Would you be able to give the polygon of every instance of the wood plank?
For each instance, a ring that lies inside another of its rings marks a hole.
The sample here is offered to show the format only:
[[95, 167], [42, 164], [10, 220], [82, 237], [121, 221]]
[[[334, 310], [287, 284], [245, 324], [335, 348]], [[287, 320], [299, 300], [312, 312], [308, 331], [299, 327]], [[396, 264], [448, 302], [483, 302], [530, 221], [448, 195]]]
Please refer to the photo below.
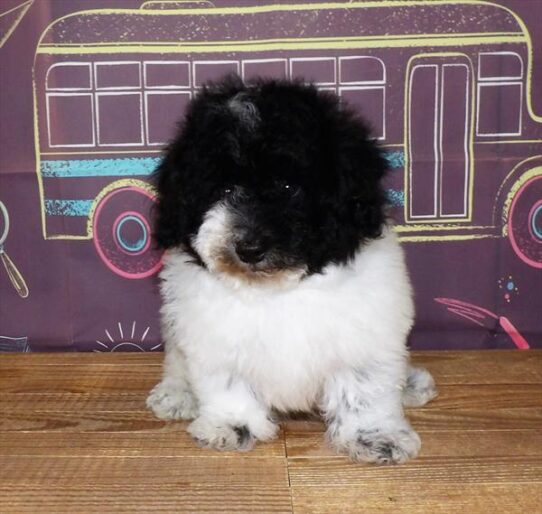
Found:
[[423, 409], [410, 409], [407, 414], [423, 439], [421, 457], [402, 466], [379, 467], [354, 464], [344, 457], [335, 455], [324, 445], [322, 422], [287, 421], [279, 440], [259, 445], [251, 453], [222, 453], [198, 449], [185, 432], [186, 422], [160, 422], [143, 405], [148, 391], [160, 379], [163, 354], [19, 354], [0, 356], [0, 511], [5, 512], [130, 512], [142, 511], [183, 512], [292, 512], [292, 503], [296, 512], [457, 512], [538, 512], [542, 499], [542, 351], [475, 351], [467, 352], [414, 352], [414, 363], [425, 366], [435, 375], [441, 396]]
[[380, 466], [356, 464], [349, 461], [346, 457], [288, 458], [290, 483], [292, 487], [305, 486], [331, 487], [344, 486], [371, 487], [373, 483], [399, 483], [406, 482], [422, 484], [426, 487], [431, 487], [435, 483], [445, 484], [532, 483], [542, 483], [542, 459], [538, 456], [490, 457], [462, 457], [431, 457], [419, 458], [399, 466]]
[[12, 369], [15, 367], [42, 366], [70, 366], [79, 365], [83, 362], [85, 366], [108, 366], [123, 367], [142, 366], [147, 367], [152, 366], [157, 367], [161, 367], [163, 360], [164, 352], [159, 352], [64, 352], [17, 353], [2, 353], [2, 358], [0, 358], [0, 372], [5, 369]]
[[[437, 377], [440, 384], [519, 383], [542, 383], [542, 350], [533, 349], [528, 351], [508, 350], [460, 351], [411, 351], [412, 360], [415, 365], [425, 366]], [[162, 367], [163, 352], [103, 353], [54, 352], [56, 353], [36, 353], [26, 354], [10, 353], [2, 354], [0, 361], [0, 372], [17, 368], [27, 368], [31, 366], [76, 366], [84, 362], [84, 366], [131, 367], [135, 366], [152, 367]]]
[[[122, 390], [119, 383], [119, 390], [110, 390], [107, 386], [102, 389], [86, 392], [45, 391], [41, 392], [4, 392], [0, 397], [0, 412], [22, 412], [32, 410], [43, 412], [68, 411], [146, 411], [145, 402], [149, 390]], [[519, 406], [524, 407], [542, 408], [542, 383], [540, 384], [480, 384], [475, 387], [471, 385], [443, 385], [439, 390], [439, 396], [422, 409], [428, 410], [487, 409], [491, 410], [513, 408]], [[422, 410], [414, 407], [407, 412], [414, 412]], [[119, 376], [114, 378], [123, 379]]]
[[[25, 431], [49, 431], [53, 430], [73, 432], [84, 431], [147, 431], [160, 430], [168, 423], [157, 419], [150, 411], [135, 411], [71, 412], [41, 412], [37, 411], [23, 412], [4, 412], [0, 418], [0, 432]], [[415, 428], [420, 431], [479, 430], [507, 429], [512, 430], [539, 429], [542, 425], [542, 410], [538, 409], [517, 407], [518, 408], [488, 410], [484, 409], [461, 409], [453, 410], [427, 409], [411, 410], [408, 416]]]
[[25, 365], [19, 365], [9, 369], [1, 370], [0, 393], [26, 393], [55, 392], [78, 393], [120, 391], [135, 391], [148, 392], [161, 379], [161, 367], [157, 366], [124, 366], [126, 367], [79, 364], [74, 364], [70, 366], [53, 364], [47, 366]]
[[270, 457], [251, 457], [239, 453], [232, 457], [212, 450], [202, 450], [200, 456], [140, 457], [116, 456], [112, 457], [78, 456], [0, 456], [1, 485], [8, 487], [46, 486], [59, 487], [69, 486], [75, 482], [80, 486], [89, 485], [94, 487], [112, 485], [120, 487], [137, 485], [144, 487], [155, 485], [186, 488], [199, 486], [230, 487], [254, 487], [271, 488], [288, 487], [288, 480], [286, 459]]
[[[0, 456], [87, 456], [156, 457], [160, 456], [167, 457], [173, 456], [204, 457], [214, 454], [209, 451], [200, 449], [186, 431], [186, 422], [168, 423], [169, 430], [165, 431], [156, 430], [150, 434], [144, 431], [138, 432], [61, 432], [53, 431], [47, 432], [39, 431], [0, 433]], [[275, 440], [264, 443], [258, 443], [252, 451], [242, 454], [248, 458], [259, 457], [286, 457], [284, 434], [280, 434]], [[215, 456], [237, 456], [235, 452], [217, 452]]]
[[141, 412], [148, 411], [145, 404], [147, 393], [142, 391], [97, 391], [86, 393], [58, 392], [44, 392], [4, 393], [0, 396], [0, 412], [4, 413], [44, 412], [131, 412], [136, 411]]
[[0, 417], [0, 432], [25, 431], [45, 431], [72, 432], [97, 431], [107, 432], [130, 431], [146, 431], [167, 430], [168, 422], [157, 419], [150, 411], [118, 412], [67, 412], [31, 412], [21, 413], [5, 412]]
[[445, 384], [513, 384], [542, 383], [542, 350], [519, 351], [515, 350], [485, 350], [481, 351], [436, 351], [412, 352], [412, 363], [429, 369], [435, 378], [439, 387]]
[[[530, 429], [532, 430], [473, 430], [437, 431], [419, 432], [422, 442], [421, 457], [482, 457], [487, 455], [500, 456], [542, 456], [542, 430]], [[337, 455], [333, 449], [326, 443], [323, 430], [314, 432], [288, 430], [286, 434], [287, 457], [332, 457]]]
[[45, 486], [25, 485], [23, 489], [14, 489], [0, 484], [0, 502], [3, 514], [13, 513], [51, 513], [55, 514], [66, 513], [95, 513], [174, 512], [199, 514], [204, 513], [271, 513], [284, 514], [292, 512], [290, 494], [287, 487], [260, 486], [224, 486], [216, 487], [211, 484], [204, 486], [163, 485], [152, 483], [137, 486], [128, 485], [118, 486], [113, 484], [103, 485], [89, 484], [85, 485]]
[[539, 513], [542, 502], [542, 488], [534, 484], [513, 483], [499, 484], [484, 484], [477, 483], [445, 484], [433, 483], [427, 488], [423, 482], [410, 481], [405, 483], [397, 482], [371, 483], [369, 487], [335, 487], [331, 488], [311, 487], [293, 487], [293, 505], [295, 514], [349, 514], [370, 513], [447, 514], [459, 512], [470, 514], [505, 513], [510, 514]]
[[[513, 430], [542, 429], [542, 409], [529, 407], [525, 408], [519, 406], [512, 408], [503, 408], [491, 410], [487, 408], [471, 409], [464, 409], [458, 408], [454, 410], [433, 408], [408, 409], [407, 417], [416, 430], [422, 432], [429, 432], [459, 430]], [[301, 426], [308, 424], [305, 430], [312, 431], [319, 431], [324, 430], [323, 423], [316, 421], [288, 421], [283, 426], [288, 430], [299, 431]], [[314, 428], [318, 426], [322, 428]]]

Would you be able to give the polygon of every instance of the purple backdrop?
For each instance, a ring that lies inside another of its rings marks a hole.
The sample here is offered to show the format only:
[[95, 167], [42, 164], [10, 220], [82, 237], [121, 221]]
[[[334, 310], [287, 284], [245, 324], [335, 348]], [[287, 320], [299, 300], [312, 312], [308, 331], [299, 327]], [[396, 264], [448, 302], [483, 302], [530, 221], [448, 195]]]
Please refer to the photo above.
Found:
[[542, 347], [542, 29], [542, 1], [504, 0], [492, 4], [481, 2], [360, 2], [331, 4], [233, 0], [183, 3], [134, 0], [0, 0], [0, 351], [79, 350], [108, 351], [161, 349], [158, 319], [157, 273], [161, 260], [149, 241], [149, 210], [154, 198], [147, 179], [186, 104], [203, 82], [233, 70], [243, 76], [301, 77], [339, 95], [371, 121], [374, 135], [386, 150], [390, 166], [388, 189], [414, 281], [418, 316], [411, 340], [413, 349]]

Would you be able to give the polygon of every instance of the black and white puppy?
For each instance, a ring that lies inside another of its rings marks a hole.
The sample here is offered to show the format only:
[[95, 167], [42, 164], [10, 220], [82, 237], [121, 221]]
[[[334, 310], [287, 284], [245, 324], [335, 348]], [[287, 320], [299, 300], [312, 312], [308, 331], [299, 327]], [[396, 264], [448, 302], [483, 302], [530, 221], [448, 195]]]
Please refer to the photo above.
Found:
[[161, 419], [194, 419], [187, 429], [200, 445], [223, 450], [250, 448], [256, 440], [266, 441], [277, 435], [276, 412], [319, 410], [326, 420], [330, 444], [358, 461], [400, 463], [417, 455], [421, 441], [404, 417], [403, 406], [422, 405], [437, 394], [429, 372], [409, 367], [406, 341], [414, 316], [411, 288], [401, 249], [385, 215], [386, 197], [381, 181], [387, 164], [364, 123], [332, 95], [300, 83], [263, 81], [248, 86], [235, 76], [204, 88], [191, 103], [177, 138], [170, 144], [156, 174], [157, 202], [156, 241], [166, 252], [161, 278], [163, 336], [165, 340], [165, 377], [152, 391], [146, 403]]

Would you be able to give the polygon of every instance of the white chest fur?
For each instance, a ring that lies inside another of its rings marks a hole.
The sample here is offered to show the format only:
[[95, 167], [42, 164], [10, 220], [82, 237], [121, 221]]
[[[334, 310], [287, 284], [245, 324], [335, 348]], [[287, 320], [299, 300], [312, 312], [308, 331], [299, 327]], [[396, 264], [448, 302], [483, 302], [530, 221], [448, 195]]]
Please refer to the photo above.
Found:
[[406, 337], [413, 321], [413, 309], [410, 286], [401, 249], [393, 232], [387, 232], [384, 237], [361, 248], [353, 262], [347, 266], [330, 265], [320, 275], [313, 275], [286, 289], [237, 284], [190, 263], [183, 253], [171, 253], [166, 257], [161, 275], [163, 303], [162, 314], [169, 344], [179, 345], [186, 357], [189, 373], [193, 377], [227, 374], [242, 378], [268, 406], [286, 410], [295, 409], [306, 410], [316, 401], [324, 381], [331, 373], [344, 367], [364, 367], [375, 361], [400, 358], [404, 355]]

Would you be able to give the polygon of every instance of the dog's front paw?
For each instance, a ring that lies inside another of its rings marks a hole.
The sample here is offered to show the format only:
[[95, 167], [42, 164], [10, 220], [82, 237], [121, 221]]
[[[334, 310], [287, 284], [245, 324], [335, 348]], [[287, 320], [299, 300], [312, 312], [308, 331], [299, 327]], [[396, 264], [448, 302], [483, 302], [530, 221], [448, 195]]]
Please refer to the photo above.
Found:
[[404, 462], [417, 456], [421, 446], [421, 442], [417, 433], [410, 428], [406, 428], [392, 432], [388, 432], [377, 430], [358, 430], [354, 439], [347, 441], [332, 441], [335, 447], [341, 452], [347, 453], [353, 461], [366, 462], [381, 464], [399, 464]]
[[229, 450], [238, 450], [245, 451], [249, 450], [253, 447], [255, 440], [247, 425], [237, 425], [225, 423], [217, 423], [205, 417], [199, 417], [190, 424], [187, 429], [188, 433], [192, 436], [200, 447], [211, 448], [224, 451]]
[[191, 391], [187, 389], [185, 385], [165, 379], [153, 388], [146, 401], [147, 407], [151, 409], [158, 418], [166, 420], [171, 419], [181, 420], [194, 419], [198, 413], [198, 408], [197, 401]]

